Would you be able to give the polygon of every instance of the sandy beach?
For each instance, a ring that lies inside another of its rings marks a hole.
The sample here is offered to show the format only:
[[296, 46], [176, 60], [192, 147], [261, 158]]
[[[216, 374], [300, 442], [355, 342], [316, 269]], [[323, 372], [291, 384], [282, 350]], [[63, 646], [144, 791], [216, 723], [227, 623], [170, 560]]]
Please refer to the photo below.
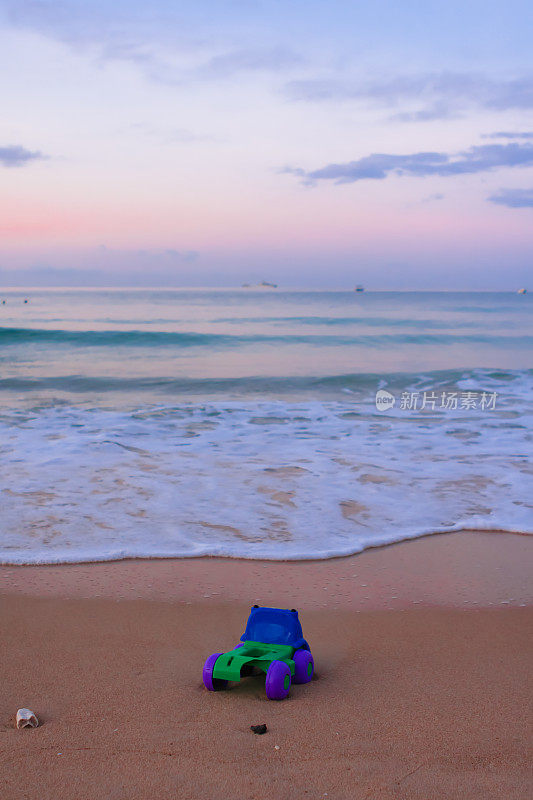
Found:
[[[2, 567], [2, 676], [0, 702], [2, 797], [46, 800], [169, 797], [218, 799], [229, 798], [414, 798], [418, 800], [465, 798], [524, 800], [529, 794], [528, 679], [531, 675], [531, 598], [528, 580], [531, 541], [522, 536], [465, 532], [431, 537], [368, 551], [350, 558], [316, 562], [274, 563], [216, 559], [137, 561], [70, 566]], [[204, 659], [212, 652], [228, 649], [239, 640], [251, 603], [297, 607], [315, 658], [316, 678], [308, 685], [293, 687], [287, 701], [267, 702], [262, 678], [252, 678], [225, 692], [207, 693], [200, 678]], [[32, 707], [42, 722], [38, 729], [17, 731], [13, 716], [20, 706]], [[268, 734], [255, 736], [249, 725], [267, 723]]]
[[3, 133], [0, 134], [0, 800], [533, 800], [533, 500], [533, 164], [531, 3], [353, 2], [80, 2], [76, 0], [0, 0]]

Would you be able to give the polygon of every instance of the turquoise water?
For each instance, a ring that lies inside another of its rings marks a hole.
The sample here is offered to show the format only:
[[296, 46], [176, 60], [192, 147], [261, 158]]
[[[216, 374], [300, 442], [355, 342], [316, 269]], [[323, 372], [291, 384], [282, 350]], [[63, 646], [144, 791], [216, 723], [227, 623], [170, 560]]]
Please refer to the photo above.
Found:
[[[48, 290], [0, 290], [0, 381], [0, 462], [3, 511], [0, 527], [0, 557], [5, 563], [70, 561], [121, 557], [217, 554], [247, 557], [290, 558], [321, 557], [354, 552], [372, 545], [463, 526], [531, 532], [531, 435], [533, 372], [533, 303], [530, 295], [479, 293], [373, 293], [261, 290]], [[376, 391], [392, 394], [394, 406], [376, 408]]]

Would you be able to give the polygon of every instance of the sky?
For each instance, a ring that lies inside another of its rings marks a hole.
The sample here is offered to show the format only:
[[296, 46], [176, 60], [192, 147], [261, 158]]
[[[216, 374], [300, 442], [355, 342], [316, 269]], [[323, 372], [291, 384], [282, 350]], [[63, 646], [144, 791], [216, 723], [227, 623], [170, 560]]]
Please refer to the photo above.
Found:
[[0, 63], [2, 110], [0, 121], [0, 285], [191, 285], [228, 286], [268, 279], [282, 286], [349, 288], [360, 282], [370, 289], [445, 289], [514, 290], [533, 281], [533, 4], [520, 0], [401, 0], [290, 0], [180, 1], [96, 0], [0, 0]]

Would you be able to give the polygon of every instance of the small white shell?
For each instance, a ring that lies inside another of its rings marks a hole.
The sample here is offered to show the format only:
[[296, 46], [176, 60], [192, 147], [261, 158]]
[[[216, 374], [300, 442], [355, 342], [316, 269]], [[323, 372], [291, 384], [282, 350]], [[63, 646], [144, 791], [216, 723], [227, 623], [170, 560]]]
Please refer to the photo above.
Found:
[[28, 727], [37, 727], [39, 723], [36, 715], [29, 709], [25, 708], [20, 708], [22, 709], [18, 709], [16, 716], [16, 726], [18, 729]]

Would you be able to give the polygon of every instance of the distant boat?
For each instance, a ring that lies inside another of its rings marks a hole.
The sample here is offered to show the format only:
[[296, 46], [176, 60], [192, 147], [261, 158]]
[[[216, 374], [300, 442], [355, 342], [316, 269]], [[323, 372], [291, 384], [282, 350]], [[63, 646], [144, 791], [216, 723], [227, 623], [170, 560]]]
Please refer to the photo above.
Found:
[[264, 287], [277, 288], [277, 284], [268, 282], [266, 281], [262, 281], [257, 285]]
[[240, 288], [254, 288], [258, 287], [265, 288], [278, 288], [278, 284], [272, 283], [265, 281], [261, 281], [260, 283], [256, 284], [243, 283]]
[[361, 285], [357, 285], [354, 290], [354, 291], [358, 292], [362, 292], [364, 291], [364, 287]]
[[527, 293], [527, 289], [526, 288], [522, 288], [518, 290], [518, 294], [525, 294]]

